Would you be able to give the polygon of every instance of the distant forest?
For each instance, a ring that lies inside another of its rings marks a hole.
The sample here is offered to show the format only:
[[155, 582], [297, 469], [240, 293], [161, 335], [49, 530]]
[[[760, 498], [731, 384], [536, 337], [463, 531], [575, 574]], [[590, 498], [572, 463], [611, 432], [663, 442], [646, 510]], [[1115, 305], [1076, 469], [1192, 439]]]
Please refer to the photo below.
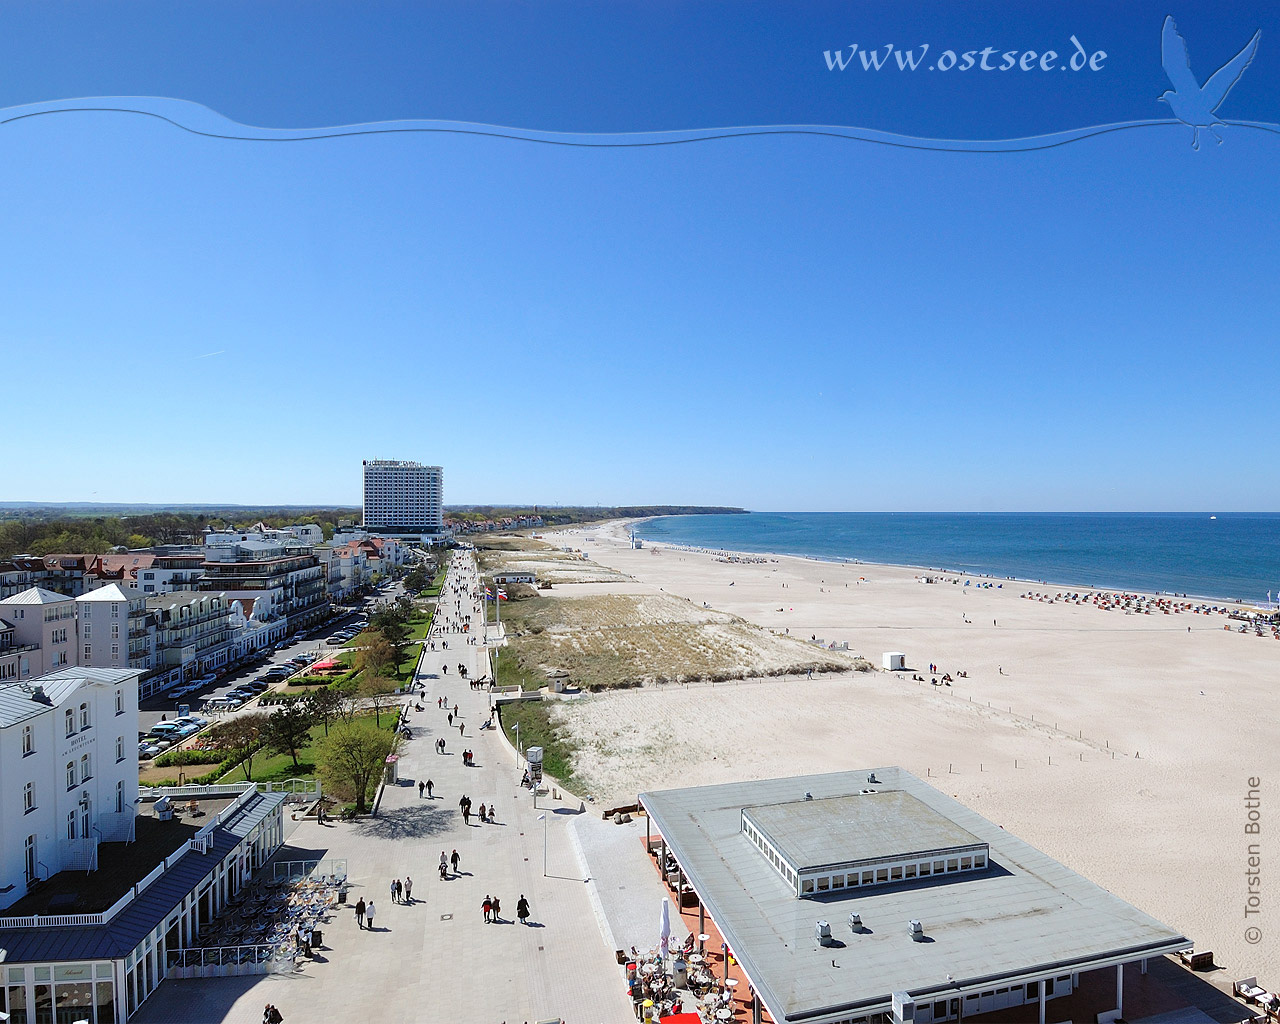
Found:
[[279, 508], [241, 509], [193, 513], [160, 511], [134, 515], [107, 515], [69, 514], [66, 508], [0, 508], [0, 560], [23, 554], [40, 555], [70, 553], [103, 554], [118, 546], [137, 548], [161, 544], [201, 543], [204, 528], [243, 528], [261, 522], [274, 528], [301, 523], [320, 524], [326, 539], [331, 537], [339, 519], [360, 519], [359, 509], [308, 509], [284, 510]]
[[[241, 529], [259, 522], [273, 528], [308, 522], [320, 525], [327, 540], [332, 537], [338, 520], [361, 520], [359, 508], [285, 508], [279, 507], [219, 509], [212, 507], [198, 511], [169, 511], [141, 505], [137, 514], [127, 512], [128, 506], [24, 506], [0, 503], [0, 560], [23, 554], [103, 554], [118, 546], [139, 548], [162, 544], [201, 543], [204, 527]], [[684, 514], [743, 513], [741, 508], [687, 506], [555, 507], [527, 506], [447, 506], [445, 517], [465, 521], [481, 521], [540, 515], [547, 525], [561, 525], [612, 519]]]

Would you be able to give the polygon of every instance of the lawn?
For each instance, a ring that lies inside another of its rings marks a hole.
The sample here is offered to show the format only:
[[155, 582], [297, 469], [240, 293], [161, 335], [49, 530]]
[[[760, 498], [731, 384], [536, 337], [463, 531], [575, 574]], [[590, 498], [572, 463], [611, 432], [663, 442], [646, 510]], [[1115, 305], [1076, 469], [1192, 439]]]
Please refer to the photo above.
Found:
[[496, 651], [493, 661], [496, 684], [498, 687], [517, 686], [526, 691], [537, 690], [546, 685], [547, 679], [545, 673], [527, 670], [521, 666], [518, 658], [511, 649], [503, 647]]
[[[323, 723], [312, 727], [309, 743], [298, 751], [298, 764], [295, 768], [290, 754], [273, 754], [265, 750], [259, 751], [254, 757], [252, 763], [252, 782], [282, 782], [293, 778], [310, 779], [315, 778], [318, 745], [325, 735]], [[381, 728], [385, 731], [394, 731], [398, 715], [393, 707], [390, 711], [384, 709], [381, 716]], [[224, 783], [233, 783], [246, 780], [244, 766], [239, 766], [217, 781]], [[371, 713], [363, 713], [356, 718], [373, 722], [376, 716]], [[187, 769], [190, 775], [193, 769]]]
[[549, 707], [546, 702], [529, 700], [499, 705], [499, 714], [502, 727], [513, 745], [517, 744], [515, 725], [519, 724], [519, 749], [524, 750], [531, 746], [541, 746], [543, 750], [543, 769], [545, 774], [552, 776], [567, 788], [574, 788], [573, 758], [576, 748], [551, 722]]

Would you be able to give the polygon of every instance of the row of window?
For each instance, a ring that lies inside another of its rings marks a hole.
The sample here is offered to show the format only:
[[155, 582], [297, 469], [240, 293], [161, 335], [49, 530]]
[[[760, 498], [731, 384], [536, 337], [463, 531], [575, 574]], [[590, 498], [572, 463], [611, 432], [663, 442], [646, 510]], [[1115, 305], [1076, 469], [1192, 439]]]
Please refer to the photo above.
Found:
[[974, 855], [921, 861], [857, 872], [835, 873], [803, 879], [801, 883], [801, 895], [838, 889], [885, 883], [960, 871], [981, 869], [987, 867], [987, 857], [985, 853], [979, 853]]
[[[92, 639], [91, 623], [83, 623], [82, 635], [84, 639]], [[120, 632], [120, 627], [118, 622], [111, 623], [111, 638], [118, 639]]]

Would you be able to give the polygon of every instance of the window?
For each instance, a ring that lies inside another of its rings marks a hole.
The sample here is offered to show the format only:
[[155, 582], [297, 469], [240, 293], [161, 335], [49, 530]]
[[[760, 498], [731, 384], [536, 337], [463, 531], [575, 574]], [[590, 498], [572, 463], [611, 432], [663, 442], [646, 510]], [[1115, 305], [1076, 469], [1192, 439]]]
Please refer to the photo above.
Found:
[[119, 617], [119, 603], [112, 603], [111, 609], [112, 613], [112, 618], [115, 619]]
[[67, 762], [65, 770], [66, 784], [68, 791], [74, 789], [77, 783], [76, 780], [75, 766], [74, 762]]
[[34, 745], [32, 728], [29, 724], [23, 727], [22, 736], [22, 753], [24, 757], [34, 752]]
[[116, 761], [119, 762], [124, 759], [124, 754], [123, 737], [116, 737]]
[[1031, 982], [1026, 985], [1026, 998], [1030, 1000], [1039, 998], [1039, 982]]
[[804, 879], [802, 882], [802, 894], [812, 894], [814, 891], [814, 883], [812, 879]]
[[68, 812], [66, 823], [66, 836], [68, 840], [74, 840], [76, 837], [76, 832], [75, 811]]
[[876, 869], [876, 882], [884, 882], [888, 881], [888, 869], [886, 868]]
[[946, 870], [949, 872], [958, 870], [958, 860], [955, 858], [949, 858], [946, 863]]
[[117, 814], [124, 812], [124, 800], [123, 781], [117, 781], [116, 785], [115, 810]]
[[111, 639], [119, 639], [119, 627], [118, 623], [113, 623], [111, 627]]
[[862, 878], [861, 880], [863, 885], [872, 884], [874, 881], [874, 873], [868, 870], [862, 872]]
[[91, 624], [87, 622], [83, 624], [83, 635], [85, 639], [91, 639]]
[[36, 836], [33, 834], [28, 836], [25, 842], [25, 868], [26, 880], [28, 884], [32, 882], [37, 878]]
[[82, 730], [90, 728], [90, 711], [88, 703], [82, 703], [80, 706], [80, 727]]
[[65, 734], [68, 737], [74, 736], [75, 728], [74, 713], [72, 709], [68, 708], [65, 712], [64, 716]]
[[827, 891], [830, 887], [830, 876], [822, 876], [817, 879], [817, 891]]
[[971, 857], [963, 857], [960, 861], [960, 870], [968, 870], [972, 868], [973, 864]]
[[1044, 981], [1045, 998], [1052, 998], [1054, 995], [1055, 986], [1053, 978], [1049, 978]]
[[33, 783], [29, 782], [24, 785], [23, 798], [24, 813], [29, 813], [35, 809], [34, 792]]
[[905, 866], [905, 878], [912, 878], [916, 877], [917, 866], [914, 864], [909, 864]]
[[115, 692], [115, 713], [118, 715], [124, 713], [124, 703], [122, 690], [118, 689]]
[[984, 868], [986, 865], [986, 854], [977, 854], [974, 858], [974, 868]]
[[91, 762], [90, 755], [87, 753], [82, 756], [80, 761], [81, 775], [81, 782], [86, 781], [92, 777]]
[[945, 870], [945, 861], [939, 860], [933, 862], [933, 869], [934, 873], [943, 873]]
[[113, 658], [118, 658], [119, 654], [119, 645], [114, 642], [111, 646], [111, 654]]
[[891, 869], [890, 876], [892, 880], [901, 880], [903, 876], [903, 870], [901, 866], [896, 866]]
[[87, 660], [91, 658], [91, 645], [85, 644], [83, 647], [83, 657]]
[[845, 876], [842, 874], [832, 875], [831, 882], [832, 889], [845, 888]]

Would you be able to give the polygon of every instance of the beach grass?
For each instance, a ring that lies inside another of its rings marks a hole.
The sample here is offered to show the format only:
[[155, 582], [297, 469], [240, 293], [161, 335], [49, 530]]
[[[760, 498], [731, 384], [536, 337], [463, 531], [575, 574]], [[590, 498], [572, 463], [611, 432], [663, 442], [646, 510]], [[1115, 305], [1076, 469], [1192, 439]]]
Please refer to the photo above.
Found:
[[503, 730], [512, 744], [516, 745], [518, 724], [519, 749], [523, 751], [530, 746], [541, 746], [543, 750], [543, 771], [568, 788], [574, 788], [573, 758], [577, 747], [565, 730], [553, 723], [550, 706], [544, 701], [523, 701], [499, 705], [499, 715]]

